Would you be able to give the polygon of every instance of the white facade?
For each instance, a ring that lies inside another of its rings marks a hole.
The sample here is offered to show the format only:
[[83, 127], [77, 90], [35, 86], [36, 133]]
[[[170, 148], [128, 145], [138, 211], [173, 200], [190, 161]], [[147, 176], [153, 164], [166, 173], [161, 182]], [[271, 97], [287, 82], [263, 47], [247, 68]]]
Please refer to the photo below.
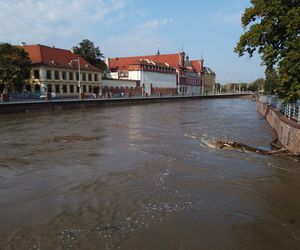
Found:
[[[144, 89], [144, 92], [151, 96], [151, 85], [153, 89], [154, 88], [172, 88], [176, 89], [176, 74], [172, 74], [156, 72], [146, 71], [133, 71], [135, 75], [136, 75], [138, 79], [140, 76], [141, 85]], [[130, 70], [129, 75], [132, 74]]]
[[136, 86], [136, 81], [125, 80], [119, 79], [103, 79], [102, 81], [102, 85], [105, 89], [105, 87], [112, 88], [135, 88]]

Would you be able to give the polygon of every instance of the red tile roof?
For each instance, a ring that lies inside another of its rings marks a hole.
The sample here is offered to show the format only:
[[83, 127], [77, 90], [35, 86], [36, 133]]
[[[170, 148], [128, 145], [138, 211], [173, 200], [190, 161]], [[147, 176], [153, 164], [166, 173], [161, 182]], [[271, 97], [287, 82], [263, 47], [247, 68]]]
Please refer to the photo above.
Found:
[[131, 65], [147, 65], [159, 67], [166, 68], [174, 69], [176, 68], [172, 67], [167, 63], [161, 63], [156, 61], [150, 60], [146, 58], [147, 59], [140, 59], [130, 64]]
[[131, 57], [115, 58], [109, 58], [109, 68], [112, 70], [128, 70], [129, 66], [129, 65], [134, 64], [140, 59], [146, 59], [154, 61], [156, 63], [160, 63], [164, 64], [166, 63], [171, 67], [175, 68], [180, 67], [181, 59], [181, 53], [177, 53], [175, 54], [164, 54], [158, 55], [138, 56]]
[[191, 62], [193, 66], [197, 73], [199, 73], [203, 72], [204, 68], [203, 70], [203, 61], [201, 60], [192, 60]]
[[[54, 67], [60, 67], [64, 68], [73, 69], [78, 67], [77, 61], [73, 61], [70, 66], [70, 61], [78, 59], [78, 55], [74, 54], [69, 50], [61, 49], [38, 44], [36, 45], [27, 45], [21, 46], [27, 53], [33, 65], [44, 65]], [[80, 56], [80, 66], [82, 70], [101, 71], [97, 68], [88, 63], [88, 62]]]

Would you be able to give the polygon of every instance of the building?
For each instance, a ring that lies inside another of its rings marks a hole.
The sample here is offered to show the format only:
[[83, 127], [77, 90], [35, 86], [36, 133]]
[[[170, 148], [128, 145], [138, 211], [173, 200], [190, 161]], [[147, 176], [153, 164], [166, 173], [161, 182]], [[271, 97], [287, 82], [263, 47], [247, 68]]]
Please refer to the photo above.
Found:
[[[111, 72], [111, 76], [115, 78], [121, 78], [124, 76], [130, 79], [140, 79], [142, 85], [146, 93], [152, 94], [151, 88], [172, 89], [172, 93], [176, 90], [177, 93], [190, 94], [202, 94], [203, 70], [203, 62], [199, 64], [198, 68], [195, 68], [194, 64], [189, 61], [189, 56], [186, 57], [184, 52], [172, 54], [160, 54], [159, 52], [155, 55], [141, 56], [117, 58], [108, 58], [107, 65]], [[138, 67], [140, 71], [137, 70]]]
[[112, 79], [138, 81], [136, 88], [140, 89], [140, 93], [142, 96], [159, 95], [172, 95], [176, 94], [177, 90], [176, 75], [176, 69], [167, 63], [158, 62], [150, 59], [146, 56], [139, 57], [115, 58], [107, 58], [107, 65], [110, 71], [106, 76]]
[[91, 65], [84, 59], [73, 53], [69, 50], [61, 49], [38, 44], [36, 45], [23, 45], [22, 47], [28, 54], [33, 66], [30, 77], [29, 85], [25, 88], [32, 93], [43, 95], [47, 93], [54, 93], [58, 97], [77, 97], [80, 93], [83, 95], [101, 94], [101, 73], [99, 69]]
[[211, 68], [205, 67], [204, 68], [204, 78], [203, 93], [206, 94], [214, 94], [216, 91], [216, 84], [215, 80], [216, 76], [215, 72], [210, 69]]

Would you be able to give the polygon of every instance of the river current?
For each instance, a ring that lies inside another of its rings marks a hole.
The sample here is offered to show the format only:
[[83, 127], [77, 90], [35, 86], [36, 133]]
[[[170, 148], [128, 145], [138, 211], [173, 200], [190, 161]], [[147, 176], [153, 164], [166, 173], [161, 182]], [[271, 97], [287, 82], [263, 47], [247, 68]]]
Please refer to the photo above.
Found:
[[256, 102], [239, 99], [211, 99], [100, 108], [5, 115], [0, 116], [0, 249], [126, 249], [130, 250], [153, 249], [300, 249], [300, 162], [287, 157], [265, 156], [233, 150], [222, 150], [215, 147], [215, 140], [227, 139], [270, 150], [270, 144], [276, 137], [266, 120], [256, 111]]

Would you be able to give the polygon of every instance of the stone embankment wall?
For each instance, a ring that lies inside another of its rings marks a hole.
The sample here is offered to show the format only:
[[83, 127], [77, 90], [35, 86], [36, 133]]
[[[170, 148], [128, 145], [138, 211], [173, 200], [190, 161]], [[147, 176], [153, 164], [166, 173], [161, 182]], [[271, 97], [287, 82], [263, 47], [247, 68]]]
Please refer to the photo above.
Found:
[[290, 151], [296, 153], [300, 153], [300, 124], [295, 123], [297, 122], [292, 121], [287, 118], [277, 110], [269, 105], [265, 103], [258, 101], [258, 111], [264, 116], [271, 126], [275, 131], [277, 135], [277, 137], [281, 144], [285, 147]]
[[83, 99], [81, 100], [75, 99], [69, 100], [65, 99], [49, 100], [30, 101], [16, 102], [0, 102], [0, 115], [9, 113], [28, 112], [50, 111], [70, 109], [85, 108], [94, 108], [117, 105], [134, 105], [148, 103], [148, 104], [160, 102], [170, 102], [190, 100], [198, 99], [233, 98], [238, 98], [242, 97], [251, 96], [250, 94], [242, 94], [226, 94], [220, 95], [190, 96], [176, 96], [136, 97], [106, 98]]

